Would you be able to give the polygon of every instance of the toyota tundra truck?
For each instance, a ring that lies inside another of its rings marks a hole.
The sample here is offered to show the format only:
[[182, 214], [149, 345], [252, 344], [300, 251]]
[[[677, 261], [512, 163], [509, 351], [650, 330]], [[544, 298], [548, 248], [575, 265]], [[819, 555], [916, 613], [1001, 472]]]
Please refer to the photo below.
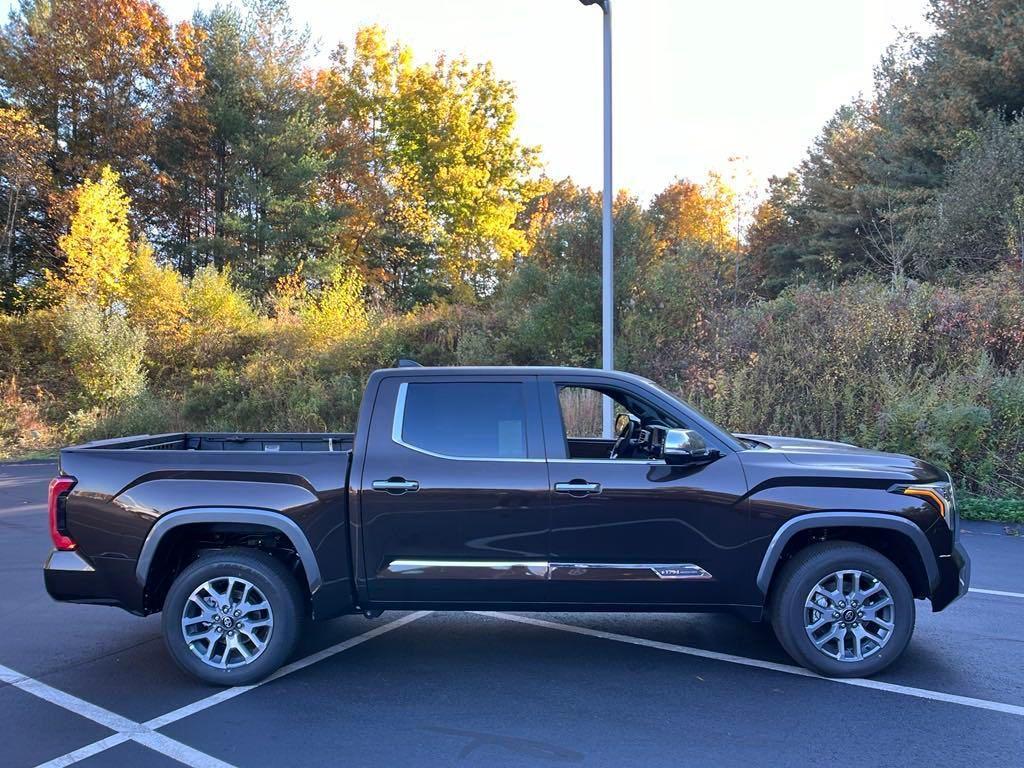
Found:
[[[46, 589], [55, 600], [117, 606], [140, 616], [160, 611], [167, 649], [178, 666], [210, 684], [239, 685], [264, 679], [288, 659], [306, 621], [395, 610], [693, 612], [728, 611], [754, 621], [769, 620], [783, 648], [795, 661], [825, 676], [872, 676], [901, 656], [915, 627], [915, 600], [927, 600], [940, 612], [969, 589], [969, 559], [960, 542], [957, 510], [950, 475], [919, 459], [818, 440], [731, 434], [649, 380], [622, 372], [554, 367], [421, 367], [407, 363], [369, 376], [354, 433], [173, 433], [97, 441], [63, 449], [47, 505], [54, 549], [44, 567]], [[612, 438], [602, 432], [602, 399], [611, 398], [616, 413]]]

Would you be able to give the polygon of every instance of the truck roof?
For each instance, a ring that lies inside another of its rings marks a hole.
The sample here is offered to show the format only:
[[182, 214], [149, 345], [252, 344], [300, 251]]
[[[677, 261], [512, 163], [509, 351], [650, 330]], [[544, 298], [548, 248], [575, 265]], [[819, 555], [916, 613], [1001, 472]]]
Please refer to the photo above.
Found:
[[379, 369], [378, 374], [399, 374], [405, 376], [432, 375], [440, 374], [453, 375], [477, 375], [484, 374], [507, 375], [544, 375], [548, 376], [577, 375], [612, 376], [616, 378], [628, 379], [649, 384], [655, 384], [649, 379], [623, 371], [562, 366], [427, 366], [418, 365]]

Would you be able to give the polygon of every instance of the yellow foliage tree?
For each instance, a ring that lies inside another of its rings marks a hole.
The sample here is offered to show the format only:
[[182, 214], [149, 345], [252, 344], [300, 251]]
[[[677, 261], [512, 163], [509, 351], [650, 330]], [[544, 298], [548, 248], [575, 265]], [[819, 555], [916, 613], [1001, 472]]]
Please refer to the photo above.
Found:
[[256, 315], [246, 298], [231, 282], [230, 269], [218, 270], [211, 265], [198, 270], [192, 278], [185, 294], [186, 311], [194, 333], [210, 336], [232, 335], [253, 329], [258, 321]]
[[185, 305], [189, 346], [193, 364], [199, 367], [211, 367], [241, 358], [245, 353], [245, 341], [258, 331], [260, 320], [244, 294], [232, 284], [230, 268], [219, 270], [210, 265], [197, 270], [190, 281], [185, 292]]
[[653, 198], [650, 209], [661, 249], [675, 249], [683, 243], [701, 246], [708, 246], [719, 252], [731, 252], [738, 247], [735, 231], [736, 202], [734, 193], [718, 174], [711, 173], [703, 185], [686, 180], [677, 180]]
[[69, 232], [60, 238], [58, 244], [66, 259], [63, 282], [73, 295], [90, 297], [106, 308], [125, 295], [125, 273], [133, 254], [128, 219], [130, 206], [128, 197], [121, 188], [119, 174], [108, 166], [104, 166], [97, 180], [87, 180], [74, 192], [72, 213]]
[[309, 299], [298, 312], [309, 343], [315, 348], [323, 348], [335, 341], [350, 337], [365, 330], [369, 324], [369, 315], [363, 299], [364, 283], [358, 273], [352, 270], [336, 269], [319, 294]]
[[133, 324], [147, 332], [149, 358], [159, 364], [171, 363], [184, 342], [186, 336], [184, 322], [186, 316], [185, 287], [179, 273], [172, 267], [156, 263], [153, 248], [145, 240], [137, 245], [127, 269], [125, 299], [129, 318]]

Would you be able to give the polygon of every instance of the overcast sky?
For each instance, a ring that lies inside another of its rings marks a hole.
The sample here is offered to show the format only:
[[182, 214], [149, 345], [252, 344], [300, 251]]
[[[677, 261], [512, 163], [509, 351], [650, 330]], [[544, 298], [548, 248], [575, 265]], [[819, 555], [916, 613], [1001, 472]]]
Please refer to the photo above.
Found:
[[[724, 169], [728, 156], [743, 155], [758, 182], [794, 167], [822, 125], [838, 106], [871, 87], [873, 67], [900, 27], [924, 28], [924, 0], [614, 0], [614, 79], [615, 183], [647, 199], [677, 176], [700, 178], [710, 169]], [[350, 45], [359, 26], [378, 22], [425, 61], [439, 52], [466, 54], [471, 60], [492, 60], [498, 75], [516, 84], [521, 135], [525, 142], [541, 145], [548, 173], [595, 186], [601, 185], [601, 12], [572, 0], [292, 0], [293, 15], [319, 39], [321, 62], [340, 40]], [[173, 20], [189, 18], [195, 8], [214, 5], [206, 0], [163, 0], [162, 5]]]

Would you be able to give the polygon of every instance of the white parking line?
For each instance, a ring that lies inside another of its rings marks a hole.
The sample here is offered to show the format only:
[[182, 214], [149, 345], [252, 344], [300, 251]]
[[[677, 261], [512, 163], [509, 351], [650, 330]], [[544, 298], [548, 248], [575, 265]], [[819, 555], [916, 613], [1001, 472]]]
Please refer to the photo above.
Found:
[[801, 667], [646, 639], [637, 637], [499, 612], [477, 611], [479, 615], [629, 644], [644, 646], [661, 650], [779, 672], [826, 681], [970, 707], [1024, 717], [1024, 706], [1010, 704], [861, 678], [826, 678]]
[[283, 667], [263, 681], [252, 685], [228, 688], [141, 724], [66, 693], [0, 665], [0, 682], [6, 682], [118, 732], [117, 733], [41, 764], [36, 768], [64, 768], [129, 740], [136, 742], [194, 768], [234, 768], [229, 764], [157, 732], [157, 729], [182, 719], [272, 681], [302, 669], [428, 615], [431, 611], [420, 611], [376, 627]]
[[970, 588], [968, 592], [983, 594], [1019, 598], [1024, 598], [1024, 593], [976, 588]]
[[222, 690], [208, 697], [148, 721], [144, 724], [149, 728], [157, 729], [233, 698], [255, 688], [305, 668], [381, 635], [429, 615], [430, 611], [421, 611], [404, 616], [334, 645], [283, 667], [262, 681], [248, 686], [238, 686]]
[[[149, 729], [141, 724], [34, 679], [20, 674], [10, 668], [0, 665], [0, 680], [28, 693], [65, 709], [117, 732], [116, 737], [104, 739], [106, 749], [130, 739], [171, 757], [193, 768], [234, 768], [229, 764]], [[93, 751], [77, 758], [81, 759], [97, 752]], [[71, 764], [65, 761], [53, 763], [57, 765]]]

